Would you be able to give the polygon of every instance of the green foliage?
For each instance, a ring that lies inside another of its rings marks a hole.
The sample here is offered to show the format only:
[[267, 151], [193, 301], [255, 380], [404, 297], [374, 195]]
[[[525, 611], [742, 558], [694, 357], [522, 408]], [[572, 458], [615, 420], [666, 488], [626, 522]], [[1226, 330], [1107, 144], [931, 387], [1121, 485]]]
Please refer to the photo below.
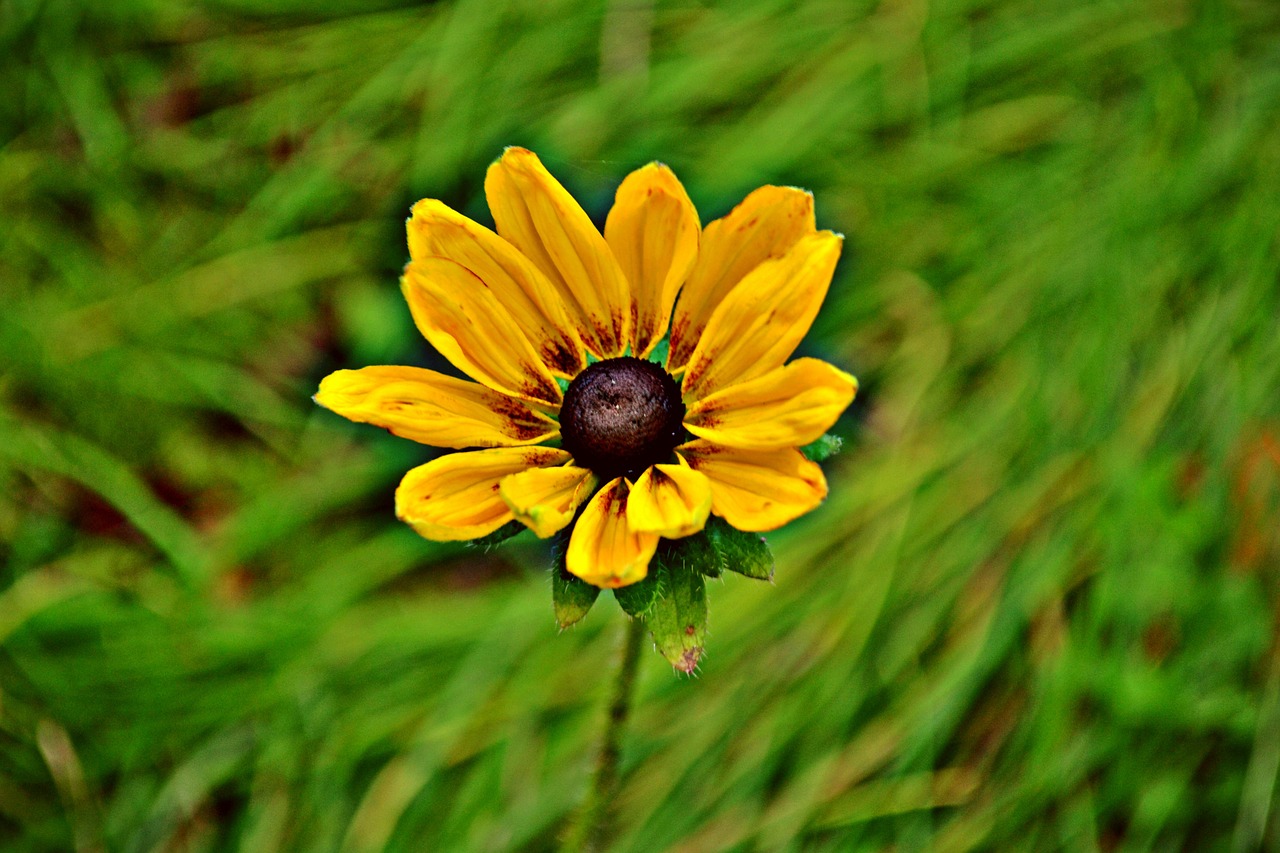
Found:
[[689, 568], [711, 577], [720, 577], [724, 568], [723, 558], [712, 538], [713, 532], [725, 522], [712, 515], [702, 531], [694, 535], [674, 541], [665, 541], [660, 545], [660, 549], [670, 549], [673, 553], [665, 555], [667, 559], [678, 561]]
[[[698, 580], [696, 588], [677, 580], [687, 575], [705, 576], [719, 578], [726, 569], [756, 579], [772, 580], [774, 559], [762, 535], [738, 531], [714, 515], [700, 533], [675, 540], [662, 540], [654, 556], [649, 574], [640, 582], [614, 590], [615, 597], [628, 616], [658, 620], [650, 626], [660, 652], [678, 668], [690, 672], [701, 653], [706, 614], [702, 580]], [[701, 608], [701, 616], [689, 614], [699, 625], [697, 647], [687, 646], [683, 639], [659, 633], [672, 630], [690, 608]]]
[[674, 553], [669, 551], [655, 556], [651, 571], [661, 592], [643, 614], [643, 618], [657, 649], [675, 669], [687, 673], [693, 672], [703, 652], [706, 640], [708, 612], [705, 582], [701, 573], [679, 559], [671, 559]]
[[568, 628], [582, 620], [588, 613], [598, 597], [600, 591], [598, 587], [586, 583], [570, 573], [560, 564], [552, 570], [552, 592], [554, 612], [557, 625], [562, 629]]
[[716, 556], [716, 562], [720, 569], [734, 572], [750, 578], [769, 581], [773, 579], [775, 560], [766, 540], [761, 534], [738, 531], [722, 519], [712, 515], [704, 532]]
[[775, 563], [772, 553], [764, 537], [757, 533], [749, 533], [737, 530], [717, 516], [711, 516], [703, 530], [691, 536], [676, 540], [663, 540], [659, 546], [658, 559], [670, 565], [677, 565], [713, 578], [719, 578], [727, 570], [755, 579], [772, 580]]
[[708, 223], [760, 184], [795, 184], [814, 190], [818, 225], [848, 235], [837, 276], [801, 353], [826, 358], [862, 380], [843, 451], [824, 465], [831, 494], [816, 512], [769, 536], [779, 582], [714, 584], [715, 630], [694, 683], [644, 654], [634, 736], [625, 743], [617, 851], [1280, 849], [1274, 801], [1280, 685], [1275, 647], [1280, 532], [1280, 290], [1280, 70], [1276, 3], [1215, 0], [948, 0], [944, 2], [500, 3], [50, 2], [7, 0], [0, 19], [0, 722], [0, 849], [22, 853], [76, 850], [375, 851], [552, 850], [584, 788], [619, 614], [609, 607], [564, 634], [548, 616], [542, 544], [527, 535], [494, 552], [423, 541], [393, 518], [394, 486], [431, 452], [314, 407], [309, 399], [325, 372], [372, 363], [444, 365], [422, 345], [397, 289], [409, 204], [434, 196], [486, 223], [483, 171], [508, 143], [535, 148], [601, 224], [622, 175], [656, 157], [673, 166]]
[[670, 338], [664, 337], [654, 348], [648, 357], [649, 361], [665, 366], [670, 350]]
[[838, 435], [826, 434], [800, 449], [807, 459], [820, 463], [839, 453], [843, 445], [843, 441]]
[[491, 533], [479, 538], [467, 541], [466, 545], [488, 551], [490, 550], [529, 529], [521, 523], [515, 520], [508, 522]]
[[652, 570], [644, 579], [636, 583], [613, 590], [614, 596], [623, 611], [633, 618], [644, 616], [657, 601], [662, 593], [660, 573]]
[[580, 622], [589, 612], [600, 594], [600, 589], [585, 582], [568, 572], [565, 562], [569, 538], [568, 531], [563, 531], [552, 539], [551, 557], [552, 601], [556, 625], [563, 630]]

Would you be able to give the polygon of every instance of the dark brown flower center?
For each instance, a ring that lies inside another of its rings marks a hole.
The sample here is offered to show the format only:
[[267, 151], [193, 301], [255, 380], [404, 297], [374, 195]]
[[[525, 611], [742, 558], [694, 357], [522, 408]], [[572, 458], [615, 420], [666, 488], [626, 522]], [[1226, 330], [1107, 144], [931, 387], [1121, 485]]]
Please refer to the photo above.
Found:
[[685, 412], [679, 384], [657, 364], [632, 357], [620, 357], [601, 361], [587, 367], [569, 384], [559, 416], [564, 449], [572, 453], [576, 464], [589, 468], [604, 480], [623, 475], [633, 480], [649, 465], [668, 461], [674, 448], [684, 440], [685, 431], [682, 423]]

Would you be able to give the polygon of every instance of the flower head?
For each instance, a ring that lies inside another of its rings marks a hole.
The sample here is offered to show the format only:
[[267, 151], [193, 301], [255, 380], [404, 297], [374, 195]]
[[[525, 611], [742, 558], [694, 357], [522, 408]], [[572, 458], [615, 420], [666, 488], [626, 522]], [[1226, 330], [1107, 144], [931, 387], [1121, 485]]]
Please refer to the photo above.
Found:
[[815, 228], [811, 195], [793, 188], [766, 186], [751, 193], [728, 215], [702, 228], [692, 203], [671, 170], [654, 162], [630, 174], [621, 184], [603, 234], [533, 153], [510, 147], [488, 172], [484, 186], [497, 233], [428, 198], [415, 204], [407, 224], [410, 256], [401, 284], [416, 325], [429, 342], [474, 383], [413, 366], [340, 370], [323, 379], [316, 401], [351, 420], [372, 423], [420, 443], [460, 450], [408, 471], [396, 493], [396, 515], [430, 540], [473, 540], [516, 522], [545, 538], [570, 529], [563, 563], [569, 573], [597, 587], [623, 588], [645, 579], [660, 542], [699, 534], [713, 514], [738, 531], [770, 531], [817, 507], [828, 491], [821, 469], [798, 449], [822, 436], [855, 396], [857, 380], [825, 362], [809, 358], [787, 361], [816, 316], [840, 253], [841, 236]]

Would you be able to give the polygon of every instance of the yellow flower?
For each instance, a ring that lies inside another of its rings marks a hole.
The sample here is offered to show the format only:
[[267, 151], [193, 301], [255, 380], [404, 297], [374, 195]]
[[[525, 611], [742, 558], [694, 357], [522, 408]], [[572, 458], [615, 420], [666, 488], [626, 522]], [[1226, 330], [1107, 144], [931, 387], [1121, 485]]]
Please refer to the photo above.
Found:
[[858, 384], [852, 376], [810, 357], [786, 362], [818, 313], [841, 249], [840, 235], [815, 229], [811, 194], [793, 188], [765, 186], [751, 193], [729, 214], [703, 228], [683, 187], [667, 167], [654, 162], [630, 174], [621, 184], [603, 233], [533, 153], [512, 147], [489, 168], [484, 186], [497, 234], [430, 198], [416, 203], [407, 224], [410, 257], [400, 284], [416, 324], [428, 341], [475, 383], [420, 368], [380, 366], [337, 371], [324, 379], [315, 401], [354, 421], [371, 423], [423, 444], [469, 450], [444, 456], [407, 472], [396, 494], [396, 515], [429, 540], [479, 539], [515, 519], [546, 538], [574, 522], [565, 559], [569, 572], [598, 587], [621, 587], [643, 579], [660, 538], [681, 538], [701, 531], [711, 512], [743, 531], [770, 531], [815, 508], [828, 492], [823, 473], [797, 449], [821, 437], [852, 400]]

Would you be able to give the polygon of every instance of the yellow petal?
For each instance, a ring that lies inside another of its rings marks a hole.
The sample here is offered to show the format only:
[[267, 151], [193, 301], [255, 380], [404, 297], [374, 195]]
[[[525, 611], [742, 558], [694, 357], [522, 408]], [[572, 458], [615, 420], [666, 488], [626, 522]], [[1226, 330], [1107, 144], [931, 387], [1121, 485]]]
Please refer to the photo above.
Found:
[[783, 364], [809, 329], [826, 294], [844, 238], [831, 232], [820, 232], [802, 238], [783, 258], [764, 262], [744, 278], [714, 311], [687, 365], [682, 387], [686, 401], [696, 401], [728, 386], [758, 377]]
[[499, 234], [516, 247], [559, 288], [571, 312], [575, 312], [581, 339], [594, 354], [602, 358], [620, 355], [630, 340], [630, 299], [627, 282], [605, 240], [585, 212], [531, 151], [509, 147], [486, 174], [485, 191]]
[[632, 531], [627, 522], [627, 485], [621, 477], [605, 485], [588, 504], [574, 525], [566, 556], [566, 570], [589, 583], [603, 588], [616, 588], [640, 581], [647, 575], [648, 567], [660, 539], [657, 534]]
[[562, 395], [559, 386], [524, 334], [491, 290], [476, 276], [454, 261], [442, 258], [427, 258], [409, 263], [400, 283], [417, 327], [436, 349], [463, 372], [493, 389], [516, 397], [558, 407]]
[[768, 450], [805, 445], [821, 437], [851, 402], [858, 387], [856, 378], [818, 359], [802, 358], [754, 379], [732, 385], [689, 406], [684, 422], [687, 429], [695, 435], [723, 446], [747, 449]]
[[571, 522], [578, 507], [591, 493], [598, 481], [590, 470], [570, 465], [556, 468], [533, 468], [506, 478], [501, 483], [500, 493], [516, 519], [526, 525], [540, 538], [548, 538]]
[[324, 378], [314, 399], [319, 404], [353, 421], [379, 426], [396, 435], [433, 446], [454, 448], [514, 446], [540, 443], [559, 436], [555, 422], [522, 402], [477, 384], [417, 367], [374, 366], [356, 370], [340, 370]]
[[425, 199], [416, 203], [406, 224], [411, 258], [418, 261], [431, 257], [443, 257], [457, 262], [485, 283], [525, 333], [550, 370], [562, 376], [573, 377], [585, 366], [583, 347], [559, 292], [534, 265], [509, 243], [491, 231], [433, 199]]
[[707, 225], [703, 232], [696, 262], [680, 295], [671, 325], [671, 344], [667, 367], [676, 372], [687, 364], [714, 310], [745, 276], [766, 260], [782, 257], [804, 236], [815, 231], [812, 195], [792, 187], [764, 186], [752, 192], [726, 216]]
[[423, 537], [438, 541], [469, 540], [487, 535], [513, 519], [513, 514], [499, 493], [502, 479], [530, 468], [562, 465], [571, 458], [567, 452], [555, 448], [531, 447], [527, 448], [498, 448], [449, 454], [410, 470], [401, 481], [395, 496], [397, 517], [409, 524]]
[[635, 483], [628, 497], [627, 508], [627, 524], [633, 530], [675, 539], [691, 535], [704, 527], [712, 506], [711, 486], [706, 476], [683, 465], [660, 464], [649, 467]]
[[677, 448], [692, 468], [705, 474], [710, 479], [713, 501], [713, 512], [738, 529], [753, 532], [773, 530], [817, 507], [826, 496], [827, 486], [821, 469], [797, 450], [791, 448], [769, 451], [757, 451], [723, 448], [702, 440], [696, 440]]
[[675, 297], [690, 271], [698, 252], [700, 225], [696, 211], [683, 187], [669, 168], [659, 163], [651, 163], [629, 174], [619, 187], [605, 226], [605, 238], [630, 284], [632, 320], [632, 355], [645, 358], [666, 333]]

